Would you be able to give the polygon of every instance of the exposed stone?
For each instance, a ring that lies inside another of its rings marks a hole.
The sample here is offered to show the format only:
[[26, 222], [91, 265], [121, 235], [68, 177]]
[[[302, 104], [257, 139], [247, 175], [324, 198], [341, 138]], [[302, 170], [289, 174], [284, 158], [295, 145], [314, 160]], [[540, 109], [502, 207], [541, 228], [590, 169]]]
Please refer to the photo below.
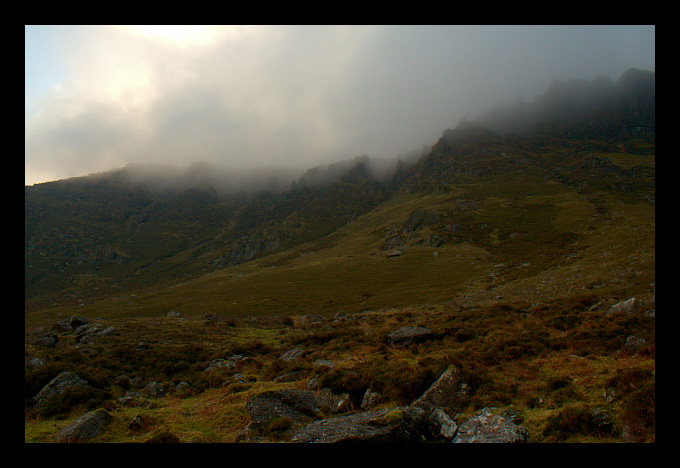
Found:
[[235, 367], [235, 363], [229, 359], [215, 359], [210, 362], [205, 371], [210, 371], [221, 368], [231, 369], [231, 368]]
[[421, 442], [423, 434], [427, 433], [428, 423], [424, 409], [410, 407], [400, 407], [402, 408], [376, 410], [316, 421], [297, 431], [290, 441], [298, 443], [327, 443], [350, 442], [383, 442], [392, 443]]
[[372, 391], [369, 387], [366, 391], [364, 395], [360, 406], [362, 410], [369, 410], [373, 408], [381, 401], [382, 397], [380, 393]]
[[624, 349], [630, 354], [636, 354], [639, 349], [644, 345], [646, 341], [633, 335], [628, 336], [624, 345]]
[[321, 417], [321, 415], [315, 395], [312, 391], [292, 389], [286, 389], [282, 390], [270, 391], [260, 393], [251, 397], [246, 404], [246, 408], [250, 415], [253, 428], [258, 428], [273, 418], [278, 417], [286, 417], [296, 423], [308, 423]]
[[88, 386], [88, 383], [72, 372], [68, 371], [64, 371], [51, 380], [34, 398], [37, 407], [55, 396], [63, 394], [68, 388], [77, 387], [81, 386], [82, 387]]
[[496, 408], [484, 408], [478, 412], [459, 427], [458, 432], [452, 442], [455, 443], [525, 443], [529, 441], [529, 434], [528, 430], [515, 424], [513, 416]]
[[413, 406], [421, 407], [425, 409], [442, 409], [449, 417], [453, 418], [470, 404], [470, 394], [468, 384], [464, 381], [460, 372], [455, 366], [450, 366], [423, 394], [423, 395], [413, 402]]
[[112, 421], [112, 416], [105, 410], [101, 408], [87, 413], [80, 417], [60, 431], [54, 439], [58, 442], [76, 442], [91, 439], [104, 433], [106, 426]]
[[304, 351], [304, 350], [305, 349], [297, 347], [299, 348], [294, 348], [288, 351], [281, 356], [280, 359], [286, 362], [289, 362], [298, 360]]
[[435, 335], [433, 331], [426, 327], [412, 326], [405, 326], [394, 331], [387, 335], [388, 343], [397, 347], [409, 345], [413, 343], [418, 343], [426, 341], [434, 337]]
[[161, 397], [165, 395], [165, 390], [160, 383], [154, 381], [149, 383], [145, 386], [143, 390], [145, 394], [151, 397]]
[[333, 413], [342, 413], [351, 409], [351, 399], [349, 393], [343, 393], [339, 395], [334, 394], [327, 388], [322, 388], [320, 391], [316, 392], [316, 397], [319, 407], [328, 412]]
[[610, 308], [607, 314], [608, 316], [611, 315], [622, 313], [629, 315], [631, 315], [638, 311], [642, 305], [641, 300], [636, 298], [632, 298], [625, 301], [617, 303]]

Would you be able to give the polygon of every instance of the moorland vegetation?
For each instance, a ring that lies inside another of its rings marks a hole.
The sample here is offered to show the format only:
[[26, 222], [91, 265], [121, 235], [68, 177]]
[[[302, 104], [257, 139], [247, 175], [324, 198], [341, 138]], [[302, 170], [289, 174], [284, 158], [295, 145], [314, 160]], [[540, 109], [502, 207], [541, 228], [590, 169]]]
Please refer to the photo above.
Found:
[[[372, 411], [370, 427], [386, 429], [372, 440], [458, 442], [467, 422], [491, 407], [527, 433], [528, 442], [655, 442], [655, 147], [653, 73], [629, 70], [616, 82], [599, 78], [590, 82], [555, 83], [534, 103], [500, 107], [471, 122], [464, 119], [417, 159], [397, 163], [389, 177], [379, 177], [366, 156], [310, 172], [285, 188], [252, 192], [220, 190], [211, 184], [155, 187], [129, 175], [131, 168], [25, 188], [25, 442], [293, 442], [309, 437], [314, 424], [356, 420]], [[452, 368], [456, 406], [441, 404], [440, 431], [413, 429], [419, 413], [414, 410]], [[292, 407], [284, 413], [262, 409], [275, 397]], [[427, 331], [404, 342], [395, 342], [395, 331]], [[293, 394], [311, 399], [293, 403]]]

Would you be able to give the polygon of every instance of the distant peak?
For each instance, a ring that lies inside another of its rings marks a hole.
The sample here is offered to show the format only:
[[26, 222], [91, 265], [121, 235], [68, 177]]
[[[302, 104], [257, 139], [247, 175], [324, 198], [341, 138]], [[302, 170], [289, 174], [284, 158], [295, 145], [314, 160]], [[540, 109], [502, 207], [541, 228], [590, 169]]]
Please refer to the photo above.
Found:
[[467, 120], [465, 117], [461, 117], [460, 121], [458, 123], [454, 129], [455, 130], [467, 130], [472, 129], [481, 128], [480, 125], [472, 121]]
[[443, 133], [443, 138], [450, 143], [459, 142], [470, 139], [494, 134], [495, 133], [481, 126], [475, 122], [465, 119], [467, 118], [462, 117], [454, 129], [446, 129]]

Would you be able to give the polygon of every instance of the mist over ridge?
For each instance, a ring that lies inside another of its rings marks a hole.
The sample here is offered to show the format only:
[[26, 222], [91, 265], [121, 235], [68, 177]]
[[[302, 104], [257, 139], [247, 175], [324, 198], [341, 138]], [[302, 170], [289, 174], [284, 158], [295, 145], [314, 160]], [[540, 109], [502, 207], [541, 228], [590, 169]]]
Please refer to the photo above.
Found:
[[[521, 98], [498, 105], [478, 114], [472, 120], [462, 116], [455, 127], [443, 129], [441, 135], [447, 140], [456, 140], [460, 135], [475, 136], [490, 134], [498, 136], [515, 133], [529, 136], [544, 128], [571, 125], [572, 132], [582, 120], [588, 128], [593, 125], [593, 118], [597, 118], [600, 132], [621, 132], [625, 115], [633, 113], [637, 128], [643, 125], [647, 133], [653, 135], [655, 128], [655, 72], [646, 70], [629, 69], [615, 81], [608, 77], [601, 75], [591, 79], [552, 80], [545, 90], [530, 101]], [[366, 177], [383, 183], [388, 182], [398, 168], [413, 164], [428, 153], [435, 140], [428, 145], [424, 143], [421, 148], [389, 157], [376, 158], [366, 154], [352, 156], [332, 162], [308, 166], [282, 163], [277, 166], [243, 167], [228, 166], [217, 162], [197, 161], [182, 165], [167, 163], [131, 163], [122, 168], [91, 174], [84, 179], [92, 181], [114, 177], [125, 182], [143, 186], [153, 191], [182, 190], [193, 188], [210, 188], [221, 194], [268, 192], [278, 194], [295, 188], [323, 186], [337, 182], [356, 167]]]

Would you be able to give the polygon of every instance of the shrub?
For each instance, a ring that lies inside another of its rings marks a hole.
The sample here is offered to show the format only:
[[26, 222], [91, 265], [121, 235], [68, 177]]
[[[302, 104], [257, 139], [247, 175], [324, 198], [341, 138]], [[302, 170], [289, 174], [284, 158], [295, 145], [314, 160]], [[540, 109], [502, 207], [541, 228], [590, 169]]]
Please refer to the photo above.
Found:
[[549, 418], [548, 422], [542, 434], [557, 441], [565, 440], [573, 434], [603, 436], [612, 432], [613, 426], [611, 417], [598, 409], [594, 409], [586, 405], [580, 404], [565, 407], [557, 414]]
[[655, 382], [645, 384], [640, 390], [631, 393], [624, 406], [623, 423], [626, 436], [628, 442], [635, 442], [654, 441], [655, 423]]

